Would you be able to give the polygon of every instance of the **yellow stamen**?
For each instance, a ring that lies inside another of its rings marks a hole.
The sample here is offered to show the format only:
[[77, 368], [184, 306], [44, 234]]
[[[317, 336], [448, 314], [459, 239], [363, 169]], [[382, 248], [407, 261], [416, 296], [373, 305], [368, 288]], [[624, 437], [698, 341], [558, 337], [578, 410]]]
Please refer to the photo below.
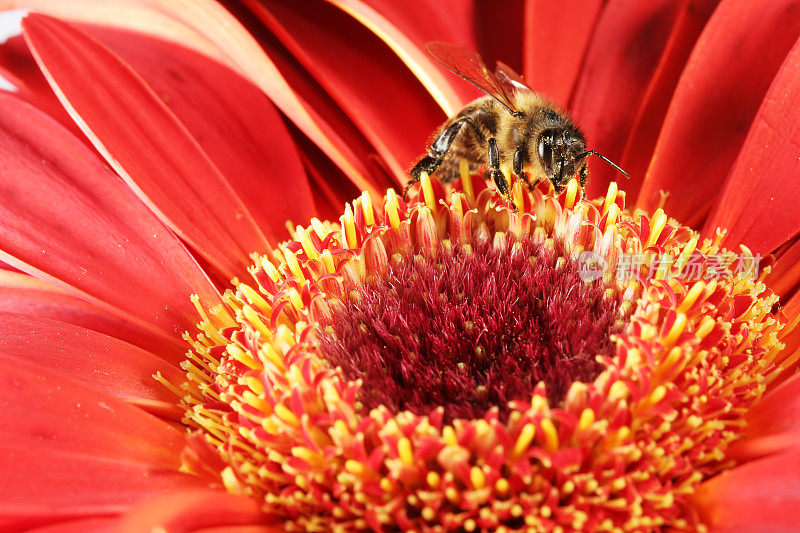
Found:
[[645, 248], [652, 246], [656, 243], [666, 225], [668, 219], [663, 210], [659, 209], [653, 214], [650, 223], [650, 233], [645, 244]]
[[580, 430], [585, 431], [591, 427], [595, 420], [595, 414], [592, 409], [587, 407], [582, 412], [579, 421], [578, 426]]
[[608, 212], [612, 205], [616, 205], [616, 201], [618, 193], [618, 184], [612, 180], [609, 184], [606, 196], [604, 200], [603, 210], [603, 214]]
[[281, 274], [268, 258], [263, 257], [261, 261], [261, 265], [264, 271], [272, 282], [278, 282], [281, 278]]
[[302, 269], [296, 256], [293, 252], [287, 249], [283, 249], [283, 254], [287, 265], [292, 274], [302, 283], [305, 279]]
[[529, 447], [535, 435], [535, 426], [531, 423], [527, 423], [522, 429], [513, 449], [513, 455], [516, 457], [520, 457]]
[[410, 466], [410, 465], [414, 464], [414, 459], [410, 439], [403, 437], [398, 440], [397, 448], [398, 446], [398, 454], [403, 463]]
[[399, 198], [392, 188], [387, 191], [387, 199], [385, 204], [387, 216], [388, 216], [390, 226], [394, 229], [398, 228], [400, 224], [399, 207]]
[[347, 460], [345, 464], [345, 468], [349, 471], [359, 476], [364, 474], [366, 470], [365, 466], [361, 463], [357, 461], [353, 460]]
[[364, 215], [364, 220], [367, 225], [375, 225], [375, 220], [373, 206], [371, 197], [368, 192], [364, 191], [360, 198], [362, 211]]
[[283, 404], [277, 404], [274, 408], [274, 412], [276, 416], [288, 424], [294, 427], [300, 427], [300, 422], [296, 415]]
[[310, 222], [313, 229], [317, 236], [320, 240], [324, 240], [327, 236], [329, 232], [321, 221], [315, 217], [313, 217]]
[[553, 422], [548, 417], [540, 421], [544, 443], [544, 447], [548, 452], [552, 452], [558, 449], [558, 439], [557, 430]]
[[421, 175], [421, 179], [422, 189], [425, 204], [431, 211], [435, 211], [437, 206], [432, 184], [431, 180], [428, 174], [423, 172]]
[[478, 489], [482, 489], [485, 485], [485, 475], [483, 471], [477, 466], [473, 466], [470, 472], [470, 478], [473, 488]]
[[675, 321], [669, 332], [663, 339], [662, 344], [666, 347], [672, 347], [683, 332], [687, 324], [687, 320], [686, 315], [682, 313], [678, 313], [676, 316]]
[[309, 259], [314, 260], [318, 259], [319, 253], [316, 249], [310, 238], [306, 229], [301, 226], [297, 226], [296, 231], [297, 239], [301, 244], [306, 254]]
[[575, 205], [576, 200], [579, 187], [578, 181], [572, 178], [568, 183], [566, 189], [564, 204], [565, 209], [572, 209]]
[[351, 248], [356, 248], [357, 244], [355, 224], [351, 205], [346, 203], [344, 213], [340, 219], [342, 228], [342, 240]]
[[468, 162], [464, 159], [461, 159], [459, 163], [459, 168], [463, 190], [470, 204], [474, 204], [475, 198], [471, 175]]

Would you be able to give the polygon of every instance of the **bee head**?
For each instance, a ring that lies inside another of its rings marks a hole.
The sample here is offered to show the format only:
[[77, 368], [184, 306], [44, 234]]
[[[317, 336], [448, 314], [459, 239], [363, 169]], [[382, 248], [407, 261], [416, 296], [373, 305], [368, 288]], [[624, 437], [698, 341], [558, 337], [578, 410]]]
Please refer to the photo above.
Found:
[[553, 129], [546, 129], [540, 135], [536, 147], [536, 155], [542, 166], [546, 175], [550, 180], [557, 191], [562, 190], [567, 183], [581, 167], [585, 158], [586, 143], [582, 133], [575, 128], [564, 127]]

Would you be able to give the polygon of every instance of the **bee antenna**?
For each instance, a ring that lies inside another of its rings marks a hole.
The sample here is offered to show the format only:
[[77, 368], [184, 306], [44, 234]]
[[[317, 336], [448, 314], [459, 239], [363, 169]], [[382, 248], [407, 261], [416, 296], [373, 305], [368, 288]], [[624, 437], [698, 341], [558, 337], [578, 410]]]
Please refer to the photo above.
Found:
[[590, 155], [596, 155], [607, 163], [612, 166], [621, 173], [626, 176], [627, 179], [630, 179], [630, 175], [620, 167], [612, 161], [603, 155], [598, 152], [594, 150], [589, 150], [580, 154], [575, 158], [578, 159]]

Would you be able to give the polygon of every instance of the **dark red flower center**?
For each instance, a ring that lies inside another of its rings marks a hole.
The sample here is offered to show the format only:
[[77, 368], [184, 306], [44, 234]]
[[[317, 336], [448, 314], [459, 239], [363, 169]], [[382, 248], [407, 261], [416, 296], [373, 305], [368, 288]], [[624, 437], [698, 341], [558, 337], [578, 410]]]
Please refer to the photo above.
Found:
[[470, 247], [439, 247], [437, 253], [395, 255], [384, 275], [371, 277], [357, 286], [350, 287], [344, 300], [332, 306], [333, 316], [321, 326], [318, 341], [324, 357], [334, 366], [341, 366], [346, 378], [364, 380], [359, 399], [365, 410], [384, 405], [393, 411], [409, 410], [417, 414], [427, 414], [442, 405], [446, 422], [458, 418], [479, 418], [495, 405], [505, 420], [510, 400], [530, 401], [535, 386], [543, 381], [551, 405], [559, 405], [573, 381], [590, 382], [603, 370], [596, 355], [613, 353], [610, 335], [622, 328], [619, 311], [620, 295], [600, 280], [583, 282], [576, 262], [566, 257], [560, 244], [539, 244], [528, 237], [516, 242], [509, 236], [498, 246], [488, 239], [471, 243]]

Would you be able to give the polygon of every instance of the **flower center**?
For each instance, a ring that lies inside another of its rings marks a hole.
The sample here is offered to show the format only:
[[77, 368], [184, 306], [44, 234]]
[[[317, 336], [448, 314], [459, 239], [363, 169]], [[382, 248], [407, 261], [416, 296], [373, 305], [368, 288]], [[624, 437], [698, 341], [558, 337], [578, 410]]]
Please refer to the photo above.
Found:
[[464, 169], [461, 182], [444, 187], [423, 176], [420, 196], [406, 205], [391, 189], [378, 205], [366, 194], [346, 207], [338, 223], [315, 220], [291, 233], [292, 239], [255, 262], [251, 285], [239, 280], [223, 296], [225, 305], [199, 309], [202, 319], [184, 367], [187, 379], [177, 387], [158, 377], [179, 396], [186, 423], [195, 429], [182, 454], [184, 471], [211, 476], [233, 493], [248, 495], [261, 504], [266, 520], [290, 531], [365, 530], [459, 530], [610, 531], [701, 530], [694, 497], [701, 483], [734, 465], [733, 446], [745, 436], [747, 411], [794, 358], [782, 352], [782, 322], [772, 314], [778, 298], [762, 283], [755, 259], [744, 247], [738, 255], [669, 219], [661, 209], [650, 215], [624, 209], [624, 195], [612, 183], [605, 198], [582, 200], [575, 180], [558, 196], [512, 184], [517, 212], [502, 206], [484, 180]]
[[543, 244], [525, 236], [516, 242], [509, 238], [498, 246], [487, 240], [472, 239], [468, 244], [446, 251], [441, 244], [436, 254], [397, 253], [382, 276], [370, 278], [353, 288], [327, 319], [318, 338], [322, 354], [332, 365], [341, 367], [346, 378], [364, 380], [359, 399], [366, 411], [382, 404], [395, 412], [408, 409], [416, 414], [427, 414], [441, 405], [445, 420], [481, 418], [491, 407], [498, 407], [502, 419], [507, 418], [509, 400], [529, 400], [537, 384], [543, 381], [551, 405], [559, 405], [573, 381], [590, 382], [604, 369], [595, 356], [612, 352], [611, 334], [620, 330], [618, 294], [601, 281], [583, 282], [576, 261], [566, 260], [563, 245]]

